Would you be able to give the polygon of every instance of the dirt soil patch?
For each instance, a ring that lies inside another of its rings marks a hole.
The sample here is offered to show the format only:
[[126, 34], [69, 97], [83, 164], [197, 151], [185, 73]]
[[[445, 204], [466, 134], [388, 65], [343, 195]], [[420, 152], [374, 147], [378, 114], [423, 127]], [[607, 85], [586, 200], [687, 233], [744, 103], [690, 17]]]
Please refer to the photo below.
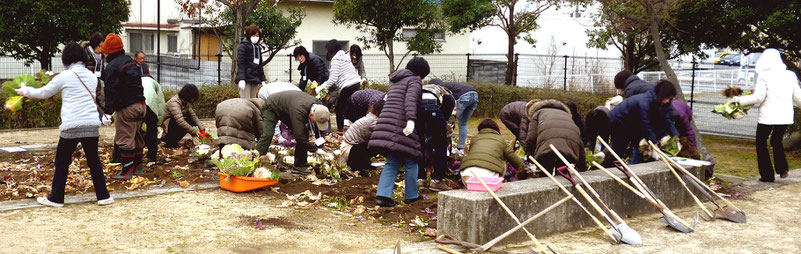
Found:
[[[104, 166], [107, 187], [113, 194], [151, 186], [180, 185], [184, 187], [189, 187], [195, 184], [218, 181], [217, 170], [207, 168], [202, 162], [193, 162], [189, 144], [185, 144], [185, 146], [173, 149], [160, 148], [158, 159], [166, 161], [160, 165], [151, 165], [147, 167], [144, 174], [127, 181], [111, 179], [122, 169], [119, 165], [113, 166], [109, 164], [113, 148], [109, 145], [101, 145], [99, 152], [100, 159]], [[46, 196], [50, 191], [53, 175], [55, 170], [54, 161], [56, 151], [7, 153], [0, 151], [0, 197], [0, 201], [33, 198], [40, 196]], [[82, 150], [80, 146], [73, 155], [73, 160], [70, 167], [64, 195], [73, 195], [94, 192], [91, 176]]]

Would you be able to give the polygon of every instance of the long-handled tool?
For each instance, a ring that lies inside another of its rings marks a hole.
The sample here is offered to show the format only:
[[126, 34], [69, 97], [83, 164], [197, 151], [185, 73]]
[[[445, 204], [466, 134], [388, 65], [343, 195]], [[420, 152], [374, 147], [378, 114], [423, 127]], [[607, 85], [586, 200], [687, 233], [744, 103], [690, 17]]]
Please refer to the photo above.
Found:
[[603, 215], [612, 226], [610, 229], [614, 230], [613, 233], [619, 240], [627, 244], [636, 245], [642, 244], [642, 239], [638, 232], [628, 226], [622, 218], [610, 208], [605, 203], [597, 192], [567, 160], [553, 145], [550, 145], [551, 150], [561, 159], [571, 173], [579, 178], [581, 182], [602, 205], [610, 215], [616, 219], [618, 223], [613, 222], [606, 213], [602, 210], [592, 201], [590, 201], [599, 213]]
[[659, 218], [667, 223], [671, 227], [681, 232], [688, 233], [692, 232], [698, 216], [696, 215], [693, 225], [691, 225], [681, 219], [672, 212], [645, 184], [628, 166], [604, 140], [599, 135], [597, 139], [615, 158], [620, 164], [616, 165], [618, 169], [628, 176], [634, 186], [638, 188], [642, 194], [646, 196], [646, 200], [656, 205], [656, 206], [665, 217]]
[[[476, 244], [462, 241], [456, 240], [449, 236], [444, 234], [439, 236], [435, 239], [435, 243], [445, 245], [456, 245], [464, 247], [470, 249], [476, 249], [481, 248], [481, 245]], [[497, 248], [489, 248], [483, 251], [503, 254], [511, 253]]]
[[530, 218], [524, 221], [517, 226], [509, 230], [505, 233], [486, 243], [478, 248], [473, 249], [479, 249], [483, 251], [486, 251], [496, 244], [514, 233], [532, 222], [558, 206], [575, 197], [571, 194], [568, 195]]
[[[600, 228], [612, 238], [615, 243], [619, 242], [620, 239], [618, 238], [603, 225], [583, 204], [577, 199], [574, 196], [572, 199], [596, 224]], [[549, 173], [546, 169], [533, 158], [529, 155], [528, 159], [532, 162], [543, 172], [564, 192], [569, 195], [572, 195], [564, 186], [555, 179], [553, 175]], [[581, 186], [577, 185], [575, 181], [568, 177], [565, 178], [572, 183], [576, 188], [585, 198], [589, 198], [585, 191]]]
[[668, 162], [669, 158], [664, 154], [662, 152], [659, 147], [655, 145], [649, 140], [648, 142], [651, 147], [652, 151], [656, 152], [662, 161], [666, 164], [673, 174], [675, 176], [685, 189], [692, 197], [696, 203], [704, 212], [710, 219], [708, 220], [714, 220], [714, 216], [689, 188], [681, 176], [677, 173], [672, 164]]
[[[501, 206], [518, 225], [521, 224], [519, 219], [506, 205], [494, 192], [473, 170], [468, 168], [468, 170], [485, 188], [490, 194]], [[525, 228], [523, 228], [524, 231], [532, 241], [539, 250], [543, 253], [548, 253], [544, 246], [536, 239], [536, 237]]]
[[[690, 178], [689, 182], [718, 207], [714, 212], [722, 218], [738, 223], [746, 223], [746, 216], [744, 212], [729, 201], [721, 196], [716, 192], [678, 163], [672, 160], [668, 160], [681, 171], [685, 178]], [[723, 200], [726, 206], [720, 206], [708, 192], [712, 193], [719, 199]]]

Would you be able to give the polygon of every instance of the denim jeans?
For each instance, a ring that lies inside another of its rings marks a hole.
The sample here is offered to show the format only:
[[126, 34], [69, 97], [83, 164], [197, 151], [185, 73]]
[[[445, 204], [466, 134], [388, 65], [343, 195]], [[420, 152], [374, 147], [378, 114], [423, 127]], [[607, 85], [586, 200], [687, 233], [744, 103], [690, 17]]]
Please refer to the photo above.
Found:
[[464, 149], [465, 147], [468, 130], [467, 123], [470, 118], [475, 110], [478, 103], [478, 96], [477, 92], [472, 91], [466, 93], [458, 98], [456, 117], [458, 118], [459, 130], [459, 136], [457, 146], [458, 149]]
[[402, 163], [405, 165], [405, 186], [404, 199], [413, 199], [418, 197], [417, 187], [418, 163], [416, 159], [405, 155], [395, 154], [391, 153], [386, 155], [386, 163], [384, 166], [380, 176], [377, 192], [377, 196], [383, 197], [392, 198], [393, 189], [395, 185], [395, 181]]

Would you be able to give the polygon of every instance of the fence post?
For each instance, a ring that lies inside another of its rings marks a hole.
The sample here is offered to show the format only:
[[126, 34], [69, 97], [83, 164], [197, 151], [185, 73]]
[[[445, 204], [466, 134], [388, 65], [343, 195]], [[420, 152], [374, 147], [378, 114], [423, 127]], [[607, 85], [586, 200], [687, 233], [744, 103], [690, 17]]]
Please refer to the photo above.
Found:
[[218, 59], [217, 60], [217, 84], [220, 85], [221, 85], [221, 63], [222, 55], [223, 54], [219, 53], [216, 55]]
[[517, 87], [518, 70], [519, 64], [519, 53], [515, 53], [515, 62], [514, 73], [513, 86]]
[[564, 66], [563, 73], [564, 71], [563, 87], [564, 91], [567, 91], [566, 81], [567, 79], [567, 64], [569, 56], [568, 55], [564, 55]]
[[690, 102], [690, 106], [692, 112], [694, 101], [694, 92], [695, 78], [696, 64], [697, 64], [695, 60], [693, 58], [692, 67], [691, 88], [691, 92], [690, 97], [691, 95]]
[[288, 68], [289, 76], [289, 81], [291, 84], [292, 80], [292, 63], [293, 55], [291, 54], [286, 55], [289, 57], [289, 64]]
[[470, 80], [470, 58], [471, 54], [469, 53], [466, 54], [467, 59], [466, 66], [466, 82], [469, 82]]

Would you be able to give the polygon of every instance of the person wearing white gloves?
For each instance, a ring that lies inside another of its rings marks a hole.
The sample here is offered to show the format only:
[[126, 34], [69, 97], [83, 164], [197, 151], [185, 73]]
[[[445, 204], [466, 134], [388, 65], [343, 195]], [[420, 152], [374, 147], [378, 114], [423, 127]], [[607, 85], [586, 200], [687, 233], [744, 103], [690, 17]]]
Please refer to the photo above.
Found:
[[236, 81], [239, 88], [240, 98], [256, 98], [258, 91], [258, 84], [264, 86], [266, 79], [263, 68], [265, 64], [262, 60], [262, 49], [260, 45], [260, 28], [255, 25], [251, 25], [246, 28], [246, 35], [241, 41], [237, 51], [237, 68]]
[[[360, 89], [361, 79], [348, 54], [343, 51], [340, 43], [336, 40], [331, 40], [326, 44], [327, 54], [327, 59], [331, 62], [330, 67], [330, 73], [329, 78], [315, 89], [316, 94], [320, 94], [325, 88], [330, 92], [339, 91], [338, 96], [332, 96], [328, 103], [334, 104], [334, 110], [336, 117], [337, 128], [340, 134], [344, 132], [344, 123], [346, 106], [352, 94]], [[349, 119], [354, 121], [358, 119]]]
[[[760, 181], [765, 182], [772, 182], [776, 179], [774, 172], [784, 178], [788, 177], [789, 169], [783, 148], [782, 139], [788, 126], [794, 122], [793, 104], [801, 108], [801, 88], [799, 88], [799, 81], [794, 72], [787, 70], [787, 66], [783, 62], [778, 50], [770, 48], [764, 51], [756, 64], [756, 71], [758, 75], [757, 82], [754, 93], [750, 95], [732, 97], [729, 102], [736, 102], [745, 105], [759, 104], [758, 124], [756, 134], [756, 146], [759, 172], [761, 176]], [[770, 144], [773, 148], [773, 152], [775, 168], [771, 164], [770, 155], [767, 146], [767, 140], [770, 135]]]
[[409, 61], [405, 69], [398, 70], [390, 76], [391, 83], [388, 88], [384, 106], [379, 116], [369, 142], [368, 149], [381, 153], [386, 156], [386, 164], [381, 173], [376, 196], [376, 204], [380, 206], [389, 207], [396, 204], [392, 199], [392, 192], [401, 164], [405, 166], [405, 190], [404, 197], [407, 204], [420, 199], [417, 190], [418, 162], [422, 157], [422, 150], [418, 134], [414, 132], [417, 118], [417, 111], [422, 99], [422, 80], [430, 73], [430, 68], [426, 60], [420, 57], [415, 57]]
[[72, 162], [72, 155], [79, 143], [83, 148], [87, 164], [90, 169], [95, 192], [99, 205], [107, 205], [115, 202], [107, 190], [103, 167], [98, 155], [99, 128], [101, 124], [101, 117], [110, 124], [109, 116], [103, 114], [95, 100], [98, 79], [94, 73], [86, 68], [84, 62], [88, 61], [87, 56], [82, 48], [77, 44], [72, 43], [65, 46], [62, 55], [62, 61], [66, 70], [57, 75], [46, 85], [40, 88], [32, 88], [22, 84], [21, 88], [14, 90], [20, 95], [30, 98], [43, 99], [51, 97], [62, 92], [60, 136], [56, 150], [55, 170], [50, 194], [46, 197], [38, 197], [36, 201], [45, 206], [62, 207], [64, 203], [64, 194], [69, 166]]

